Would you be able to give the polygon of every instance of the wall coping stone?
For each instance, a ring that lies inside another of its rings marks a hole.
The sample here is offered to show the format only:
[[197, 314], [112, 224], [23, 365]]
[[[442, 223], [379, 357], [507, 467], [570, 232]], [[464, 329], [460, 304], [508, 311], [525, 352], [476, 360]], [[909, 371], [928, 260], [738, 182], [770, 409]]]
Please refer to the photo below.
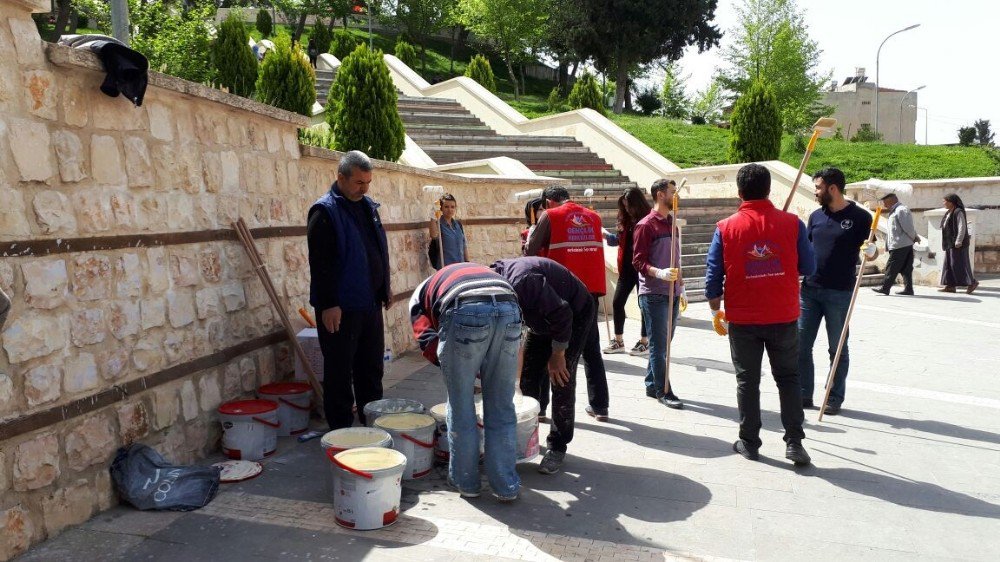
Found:
[[[172, 76], [149, 70], [149, 84], [163, 89], [212, 101], [238, 109], [247, 111], [301, 127], [309, 127], [310, 121], [308, 117], [207, 86]], [[52, 64], [63, 67], [78, 68], [105, 73], [103, 65], [96, 54], [86, 50], [73, 48], [52, 43], [46, 43], [45, 48], [48, 59]]]

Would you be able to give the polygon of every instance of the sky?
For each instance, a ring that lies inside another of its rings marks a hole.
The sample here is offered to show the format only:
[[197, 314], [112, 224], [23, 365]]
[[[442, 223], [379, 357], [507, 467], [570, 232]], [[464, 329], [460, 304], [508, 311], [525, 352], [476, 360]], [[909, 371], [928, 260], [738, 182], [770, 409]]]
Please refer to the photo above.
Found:
[[[958, 127], [969, 126], [977, 119], [990, 119], [993, 131], [1000, 130], [1000, 9], [998, 0], [951, 0], [947, 2], [924, 0], [797, 0], [811, 34], [822, 50], [821, 71], [833, 70], [833, 77], [839, 82], [854, 74], [855, 67], [863, 67], [874, 82], [878, 46], [891, 32], [919, 23], [917, 28], [892, 37], [881, 50], [880, 86], [904, 90], [927, 86], [917, 94], [919, 111], [916, 127], [917, 144], [924, 144], [926, 115], [928, 144], [956, 143]], [[720, 56], [729, 39], [725, 33], [737, 24], [735, 8], [740, 0], [719, 0], [714, 23], [724, 32], [720, 47], [698, 54], [697, 48], [689, 49], [679, 63], [685, 75], [690, 75], [687, 85], [690, 94], [708, 85], [716, 67], [725, 65]]]

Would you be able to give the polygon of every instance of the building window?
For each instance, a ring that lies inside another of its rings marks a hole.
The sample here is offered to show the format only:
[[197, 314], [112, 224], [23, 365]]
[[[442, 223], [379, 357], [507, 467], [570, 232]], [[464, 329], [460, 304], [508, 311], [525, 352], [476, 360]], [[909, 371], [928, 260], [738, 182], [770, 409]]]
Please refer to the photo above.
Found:
[[862, 128], [871, 128], [871, 124], [869, 123], [861, 123], [860, 126]]
[[871, 101], [863, 101], [862, 100], [861, 105], [871, 105]]

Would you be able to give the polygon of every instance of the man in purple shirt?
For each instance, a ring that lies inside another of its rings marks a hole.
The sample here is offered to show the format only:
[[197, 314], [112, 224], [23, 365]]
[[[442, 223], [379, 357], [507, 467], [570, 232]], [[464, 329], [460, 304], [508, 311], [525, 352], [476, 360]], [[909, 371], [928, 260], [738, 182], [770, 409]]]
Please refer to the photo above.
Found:
[[[675, 331], [681, 293], [684, 287], [677, 265], [680, 259], [679, 229], [674, 230], [670, 214], [673, 196], [677, 189], [674, 181], [663, 179], [655, 181], [650, 190], [654, 203], [652, 211], [637, 223], [634, 232], [633, 264], [639, 276], [639, 304], [644, 316], [649, 340], [649, 360], [645, 379], [646, 395], [673, 409], [683, 408], [683, 403], [674, 393], [672, 385], [665, 389], [666, 379], [666, 352], [667, 338], [674, 334], [667, 334], [667, 314], [672, 316], [672, 332]], [[673, 284], [675, 297], [671, 311], [669, 302], [669, 289]], [[671, 251], [675, 260], [671, 264]]]

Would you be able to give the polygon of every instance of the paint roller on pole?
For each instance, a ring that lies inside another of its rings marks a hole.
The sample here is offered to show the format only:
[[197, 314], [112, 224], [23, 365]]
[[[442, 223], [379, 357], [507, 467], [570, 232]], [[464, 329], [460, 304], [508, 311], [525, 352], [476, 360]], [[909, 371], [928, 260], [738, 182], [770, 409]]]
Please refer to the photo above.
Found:
[[836, 118], [824, 117], [817, 120], [813, 127], [813, 133], [808, 143], [807, 148], [788, 196], [783, 206], [782, 210], [787, 211], [790, 205], [815, 146], [820, 134], [830, 130], [837, 124]]
[[[673, 194], [671, 209], [671, 233], [669, 261], [668, 267], [672, 269], [676, 267], [678, 271], [677, 279], [682, 279], [679, 261], [676, 250], [680, 249], [679, 243], [680, 227], [676, 224], [679, 211], [679, 191], [687, 182], [687, 178], [683, 178]], [[665, 360], [664, 395], [670, 394], [670, 366], [673, 325], [673, 310], [675, 299], [675, 282], [671, 282], [668, 291], [666, 354]]]
[[440, 218], [442, 213], [440, 197], [444, 194], [444, 186], [434, 185], [425, 185], [422, 189], [425, 194], [430, 194], [437, 197], [436, 207], [433, 212], [433, 218], [431, 219], [432, 231], [437, 227], [438, 236], [439, 262], [441, 268], [445, 267], [443, 249], [443, 235], [440, 228]]
[[861, 248], [861, 267], [857, 275], [852, 295], [834, 358], [831, 364], [826, 383], [824, 399], [820, 407], [818, 421], [822, 421], [824, 412], [832, 391], [833, 381], [839, 363], [849, 330], [849, 325], [855, 305], [863, 276], [864, 265], [866, 261], [865, 248], [869, 245], [874, 243], [882, 210], [880, 206], [875, 212], [867, 244]]

